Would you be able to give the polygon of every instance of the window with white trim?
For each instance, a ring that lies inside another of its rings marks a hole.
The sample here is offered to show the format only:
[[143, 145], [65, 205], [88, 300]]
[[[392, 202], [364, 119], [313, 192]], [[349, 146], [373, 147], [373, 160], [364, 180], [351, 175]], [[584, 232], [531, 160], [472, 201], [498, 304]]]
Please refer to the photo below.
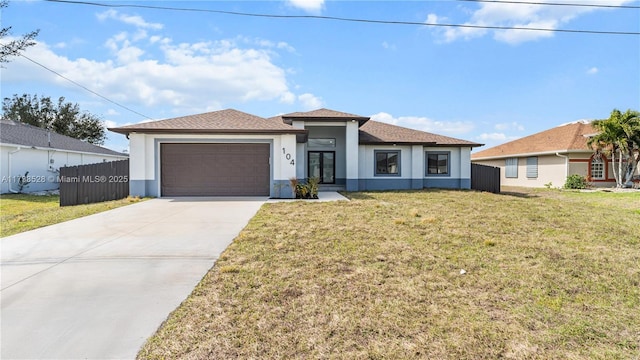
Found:
[[505, 159], [505, 177], [508, 178], [518, 178], [518, 158], [509, 158]]
[[604, 180], [605, 178], [605, 163], [601, 156], [597, 155], [595, 155], [591, 158], [590, 165], [590, 175], [592, 180]]

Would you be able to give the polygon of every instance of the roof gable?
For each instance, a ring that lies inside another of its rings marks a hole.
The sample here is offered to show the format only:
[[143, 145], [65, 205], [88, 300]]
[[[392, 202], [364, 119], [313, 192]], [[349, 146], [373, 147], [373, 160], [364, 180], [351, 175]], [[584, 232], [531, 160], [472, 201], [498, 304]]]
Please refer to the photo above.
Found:
[[359, 128], [359, 142], [362, 144], [422, 144], [432, 146], [464, 146], [473, 147], [482, 146], [482, 144], [426, 132], [380, 122], [371, 120]]
[[19, 145], [31, 147], [44, 148], [98, 154], [124, 156], [128, 155], [95, 145], [91, 144], [87, 142], [24, 123], [16, 122], [9, 120], [0, 120], [0, 143], [5, 144]]
[[271, 119], [267, 119], [232, 109], [228, 109], [218, 111], [154, 121], [113, 128], [108, 129], [119, 133], [127, 134], [132, 132], [153, 133], [180, 133], [290, 133], [304, 132], [304, 130], [296, 129], [280, 121], [275, 121]]
[[282, 118], [336, 118], [355, 119], [364, 118], [369, 119], [366, 117], [359, 115], [342, 112], [324, 108], [320, 108], [322, 109], [318, 109], [306, 112], [296, 112], [282, 115]]
[[291, 124], [293, 120], [316, 121], [339, 121], [341, 122], [353, 120], [357, 120], [360, 127], [371, 118], [359, 115], [337, 111], [324, 108], [322, 108], [306, 112], [297, 112], [286, 114], [279, 116], [284, 123]]
[[590, 135], [597, 133], [590, 123], [578, 122], [556, 127], [491, 148], [472, 154], [472, 159], [507, 157], [524, 154], [549, 153], [556, 152], [579, 151], [588, 152], [592, 150], [587, 146], [587, 142]]

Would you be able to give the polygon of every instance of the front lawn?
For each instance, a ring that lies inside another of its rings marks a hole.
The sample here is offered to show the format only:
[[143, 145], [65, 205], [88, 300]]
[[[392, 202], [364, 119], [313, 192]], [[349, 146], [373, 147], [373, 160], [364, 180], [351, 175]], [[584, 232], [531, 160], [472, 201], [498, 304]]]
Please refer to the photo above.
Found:
[[640, 193], [598, 195], [548, 190], [520, 190], [501, 195], [480, 192], [435, 190], [431, 191], [350, 193], [352, 201], [324, 203], [300, 202], [265, 204], [188, 297], [138, 353], [140, 359], [292, 359], [497, 359], [634, 359], [640, 357]]
[[93, 204], [59, 207], [59, 195], [41, 196], [22, 194], [2, 194], [0, 197], [0, 237], [3, 237], [49, 225], [81, 217], [127, 205], [140, 200], [136, 198], [130, 198]]

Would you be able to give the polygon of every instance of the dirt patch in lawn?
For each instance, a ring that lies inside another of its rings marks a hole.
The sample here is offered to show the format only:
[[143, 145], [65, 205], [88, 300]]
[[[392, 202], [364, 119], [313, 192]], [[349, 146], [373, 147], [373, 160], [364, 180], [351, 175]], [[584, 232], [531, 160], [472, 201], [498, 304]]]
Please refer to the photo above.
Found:
[[519, 192], [522, 196], [498, 195], [478, 192], [433, 190], [425, 191], [350, 193], [351, 202], [317, 203], [302, 202], [267, 204], [263, 207], [191, 294], [141, 350], [139, 358], [159, 359], [164, 358], [226, 359], [235, 358], [276, 359], [282, 358], [399, 359], [464, 359], [635, 358], [640, 356], [640, 213], [640, 205], [618, 204], [640, 199], [628, 194], [624, 199], [592, 198], [557, 191]]

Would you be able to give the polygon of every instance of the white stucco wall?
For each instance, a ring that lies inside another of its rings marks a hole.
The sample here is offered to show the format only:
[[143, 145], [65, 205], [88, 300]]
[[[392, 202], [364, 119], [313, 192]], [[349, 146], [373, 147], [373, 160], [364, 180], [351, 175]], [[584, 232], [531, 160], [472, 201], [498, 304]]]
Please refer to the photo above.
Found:
[[32, 192], [48, 190], [54, 190], [59, 188], [58, 177], [58, 171], [60, 167], [82, 165], [127, 159], [127, 156], [120, 156], [74, 152], [61, 150], [26, 147], [0, 144], [0, 193], [7, 193], [18, 190], [18, 177], [29, 171], [28, 177], [31, 183], [23, 189], [23, 192]]
[[[359, 156], [358, 179], [365, 179], [388, 178], [405, 179], [409, 179], [414, 178], [412, 162], [412, 146], [376, 145], [360, 145], [359, 150]], [[375, 158], [375, 151], [400, 151], [400, 164], [399, 175], [388, 175], [375, 176], [375, 170], [376, 165]], [[417, 174], [414, 176], [422, 178], [422, 174]]]
[[271, 173], [271, 196], [276, 196], [275, 187], [279, 184], [288, 184], [290, 178], [296, 177], [296, 169], [299, 161], [298, 150], [299, 145], [294, 134], [273, 135], [266, 134], [246, 135], [218, 135], [168, 134], [148, 134], [130, 133], [129, 137], [130, 143], [130, 191], [131, 195], [152, 196], [160, 196], [160, 144], [165, 143], [195, 142], [200, 143], [271, 143], [270, 159]]
[[[453, 188], [470, 188], [470, 148], [460, 147], [427, 147], [420, 145], [404, 145], [400, 146], [386, 145], [359, 145], [359, 167], [358, 176], [362, 187], [374, 189], [395, 188], [401, 189], [406, 188], [440, 187]], [[375, 151], [400, 151], [400, 175], [375, 175]], [[449, 154], [449, 175], [426, 175], [426, 152], [444, 152]]]

